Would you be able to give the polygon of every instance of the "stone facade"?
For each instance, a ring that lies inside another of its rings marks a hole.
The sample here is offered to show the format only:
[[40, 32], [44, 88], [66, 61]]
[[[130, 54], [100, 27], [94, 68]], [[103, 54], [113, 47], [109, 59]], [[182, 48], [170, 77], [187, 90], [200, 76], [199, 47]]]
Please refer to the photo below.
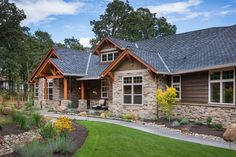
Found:
[[199, 121], [206, 122], [206, 120], [208, 117], [212, 117], [212, 121], [217, 123], [221, 123], [224, 127], [227, 127], [231, 125], [229, 124], [236, 123], [236, 108], [219, 106], [212, 106], [202, 105], [184, 104], [179, 104], [175, 107], [174, 112], [174, 116], [179, 118], [184, 117], [186, 117], [193, 121]]
[[[155, 100], [155, 95], [157, 86], [156, 82], [157, 81], [152, 78], [150, 74], [146, 69], [142, 69], [142, 70], [119, 71], [114, 72], [113, 92], [113, 99], [111, 104], [109, 104], [109, 111], [113, 114], [117, 116], [121, 114], [132, 114], [136, 115], [140, 117], [144, 117], [147, 119], [155, 119], [157, 116], [157, 108]], [[126, 76], [142, 76], [143, 78], [143, 104], [141, 105], [124, 105], [122, 101], [123, 95], [123, 87], [122, 78]]]

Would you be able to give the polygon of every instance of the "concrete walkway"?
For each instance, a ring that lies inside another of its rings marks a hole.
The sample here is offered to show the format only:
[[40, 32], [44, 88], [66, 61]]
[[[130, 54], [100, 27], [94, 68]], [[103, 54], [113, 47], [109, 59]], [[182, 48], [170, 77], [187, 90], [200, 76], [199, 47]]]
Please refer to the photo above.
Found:
[[204, 139], [201, 137], [197, 137], [189, 135], [183, 134], [180, 132], [171, 130], [156, 126], [149, 126], [135, 123], [129, 122], [125, 122], [123, 121], [106, 119], [89, 117], [84, 117], [72, 115], [62, 114], [58, 114], [46, 112], [42, 112], [41, 110], [40, 114], [47, 116], [50, 116], [56, 118], [63, 115], [71, 119], [84, 120], [93, 121], [110, 123], [119, 125], [127, 127], [136, 129], [153, 134], [171, 138], [186, 141], [201, 144], [227, 149], [236, 150], [236, 144], [232, 143], [231, 144], [227, 142], [222, 142], [208, 139]]

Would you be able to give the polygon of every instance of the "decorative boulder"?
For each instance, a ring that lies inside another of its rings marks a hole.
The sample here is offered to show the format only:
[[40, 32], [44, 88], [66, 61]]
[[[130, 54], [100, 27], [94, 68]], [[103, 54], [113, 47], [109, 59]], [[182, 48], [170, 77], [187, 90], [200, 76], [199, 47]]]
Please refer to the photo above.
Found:
[[11, 108], [7, 107], [3, 107], [2, 110], [2, 114], [5, 115], [9, 115], [11, 111]]
[[79, 115], [85, 117], [87, 116], [87, 112], [80, 112]]
[[224, 134], [223, 133], [223, 138], [225, 141], [236, 142], [236, 123], [233, 124], [228, 128], [226, 130]]
[[63, 112], [67, 110], [67, 107], [62, 105], [63, 106], [60, 106], [56, 109], [60, 112]]

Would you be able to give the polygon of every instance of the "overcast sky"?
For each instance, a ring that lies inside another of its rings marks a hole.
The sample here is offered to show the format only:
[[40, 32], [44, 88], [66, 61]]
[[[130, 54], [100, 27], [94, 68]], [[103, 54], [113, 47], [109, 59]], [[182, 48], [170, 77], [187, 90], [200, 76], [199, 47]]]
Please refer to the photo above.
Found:
[[[106, 6], [111, 0], [10, 0], [10, 2], [15, 2], [18, 8], [23, 9], [28, 17], [21, 24], [30, 27], [32, 32], [38, 30], [47, 31], [52, 37], [55, 42], [62, 42], [66, 38], [74, 36], [76, 38], [80, 39], [80, 42], [85, 46], [89, 46], [89, 39], [94, 37], [90, 23], [91, 20], [97, 20], [100, 14], [103, 14]], [[236, 0], [129, 0], [130, 4], [135, 8], [144, 7], [149, 8], [153, 13], [157, 13], [157, 16], [163, 16], [167, 18], [169, 22], [177, 26], [177, 33], [180, 33], [195, 30], [211, 27], [232, 25], [236, 24]]]

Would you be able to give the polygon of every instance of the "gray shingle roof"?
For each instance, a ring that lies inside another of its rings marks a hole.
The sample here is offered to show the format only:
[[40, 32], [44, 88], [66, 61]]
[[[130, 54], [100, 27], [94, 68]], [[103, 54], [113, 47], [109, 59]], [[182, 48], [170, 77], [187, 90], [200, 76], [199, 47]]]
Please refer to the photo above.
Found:
[[84, 52], [68, 49], [56, 49], [56, 53], [59, 55], [59, 59], [53, 58], [50, 59], [53, 63], [57, 65], [63, 72], [64, 73], [69, 74], [85, 75], [86, 68], [88, 60], [89, 54], [88, 52]]
[[176, 73], [180, 72], [189, 71], [197, 69], [210, 67], [233, 63], [236, 63], [236, 25], [225, 27], [219, 27], [211, 28], [200, 30], [184, 33], [169, 36], [165, 36], [137, 42], [136, 43], [139, 49], [142, 49], [142, 51], [149, 51], [153, 57], [147, 57], [145, 61], [153, 67], [157, 67], [156, 69], [162, 72], [161, 68], [160, 63], [156, 60], [155, 53], [159, 53], [168, 67], [172, 73]]
[[[232, 26], [212, 28], [195, 31], [168, 36], [165, 36], [136, 42], [132, 42], [111, 38], [109, 39], [111, 40], [122, 48], [128, 47], [132, 52], [142, 60], [157, 70], [157, 72], [170, 73], [177, 73], [189, 71], [216, 66], [230, 64], [236, 64], [236, 25]], [[82, 52], [74, 50], [66, 49], [57, 49], [56, 52], [59, 56], [59, 59], [51, 58], [51, 61], [57, 65], [64, 73], [71, 74], [75, 74], [83, 76], [86, 78], [97, 78], [109, 65], [109, 63], [104, 64], [100, 64], [100, 60], [99, 56], [91, 54], [87, 52]], [[87, 74], [85, 73], [87, 68]], [[91, 55], [91, 59], [89, 56]]]

